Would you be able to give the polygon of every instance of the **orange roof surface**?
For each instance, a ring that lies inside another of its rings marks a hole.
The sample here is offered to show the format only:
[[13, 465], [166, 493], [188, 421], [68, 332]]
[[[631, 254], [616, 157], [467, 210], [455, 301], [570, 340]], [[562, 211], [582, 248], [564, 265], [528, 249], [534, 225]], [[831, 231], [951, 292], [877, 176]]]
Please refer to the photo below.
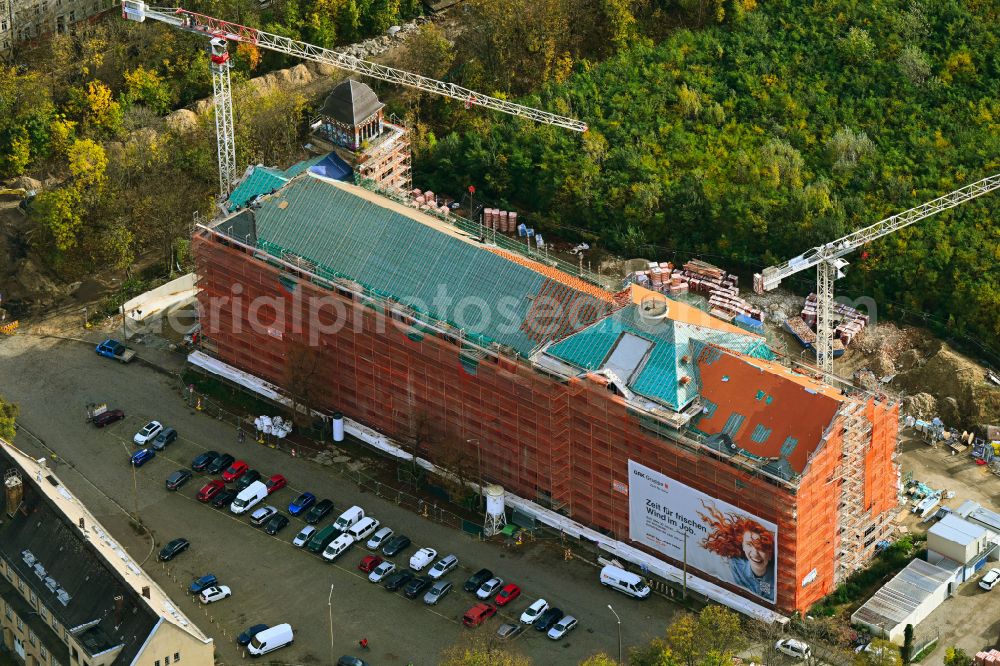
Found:
[[696, 360], [701, 388], [701, 398], [708, 412], [697, 419], [696, 428], [708, 434], [727, 433], [740, 448], [753, 455], [765, 458], [786, 458], [791, 468], [799, 474], [803, 471], [810, 455], [817, 448], [845, 397], [834, 389], [791, 371], [777, 363], [741, 356], [716, 347], [707, 346], [702, 348]]
[[563, 272], [559, 270], [529, 259], [521, 255], [494, 247], [486, 247], [487, 250], [525, 267], [574, 289], [588, 294], [596, 298], [609, 302], [614, 302], [613, 294], [585, 281]]
[[640, 304], [644, 298], [651, 296], [666, 302], [669, 306], [667, 318], [677, 321], [721, 331], [751, 336], [760, 337], [753, 333], [717, 318], [695, 307], [669, 298], [660, 293], [632, 283], [631, 288], [631, 295], [633, 303]]

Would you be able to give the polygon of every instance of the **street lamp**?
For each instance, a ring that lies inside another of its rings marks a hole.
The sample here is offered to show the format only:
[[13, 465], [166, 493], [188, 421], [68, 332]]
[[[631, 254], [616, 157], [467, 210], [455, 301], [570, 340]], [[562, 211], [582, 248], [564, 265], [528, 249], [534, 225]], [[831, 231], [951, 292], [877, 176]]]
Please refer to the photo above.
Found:
[[620, 618], [616, 612], [610, 604], [607, 605], [610, 611], [615, 615], [618, 627], [618, 661], [621, 665], [622, 661], [622, 648], [621, 629], [621, 625]]
[[330, 649], [331, 659], [330, 664], [335, 663], [334, 653], [333, 625], [332, 596], [334, 586], [331, 582], [328, 599], [329, 619]]

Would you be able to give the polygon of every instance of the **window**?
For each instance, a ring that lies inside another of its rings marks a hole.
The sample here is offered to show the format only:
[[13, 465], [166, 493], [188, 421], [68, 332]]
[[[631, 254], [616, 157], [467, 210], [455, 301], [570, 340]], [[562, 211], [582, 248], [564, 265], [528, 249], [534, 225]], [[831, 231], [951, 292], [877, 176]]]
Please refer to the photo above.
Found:
[[6, 616], [8, 620], [13, 620], [13, 615], [11, 607], [8, 605], [6, 608]]
[[23, 631], [24, 626], [22, 621], [20, 617], [18, 617], [17, 620], [17, 628], [19, 631]]
[[47, 611], [46, 611], [44, 606], [39, 606], [39, 607], [38, 611], [40, 616], [43, 620], [47, 620]]
[[154, 665], [155, 666], [161, 666], [161, 664], [160, 660], [155, 660]]
[[43, 661], [47, 659], [48, 657], [48, 652], [45, 646], [44, 645], [40, 647], [40, 654]]
[[170, 666], [170, 657], [169, 655], [165, 657], [164, 662], [165, 666]]
[[37, 644], [37, 637], [33, 631], [29, 630], [29, 641], [32, 646], [36, 646]]
[[30, 592], [30, 602], [33, 607], [37, 604], [37, 599], [36, 595], [32, 589]]

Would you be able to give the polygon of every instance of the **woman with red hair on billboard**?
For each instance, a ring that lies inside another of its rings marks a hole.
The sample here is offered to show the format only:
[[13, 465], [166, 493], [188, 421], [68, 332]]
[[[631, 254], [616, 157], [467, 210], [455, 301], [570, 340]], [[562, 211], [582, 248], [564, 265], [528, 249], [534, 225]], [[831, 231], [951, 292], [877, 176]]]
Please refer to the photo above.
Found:
[[701, 545], [707, 550], [729, 560], [733, 581], [756, 595], [771, 601], [775, 601], [774, 533], [751, 518], [734, 512], [725, 513], [702, 501], [709, 515], [698, 513], [702, 519], [712, 531], [702, 540]]

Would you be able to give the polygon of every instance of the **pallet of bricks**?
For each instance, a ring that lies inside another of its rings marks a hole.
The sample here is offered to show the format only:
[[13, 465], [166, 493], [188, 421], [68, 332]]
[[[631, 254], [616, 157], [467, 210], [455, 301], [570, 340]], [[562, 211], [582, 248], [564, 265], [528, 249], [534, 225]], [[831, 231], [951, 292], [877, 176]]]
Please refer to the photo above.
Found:
[[763, 322], [763, 312], [739, 297], [738, 278], [715, 266], [699, 260], [690, 260], [679, 270], [670, 262], [650, 262], [646, 270], [636, 272], [630, 277], [637, 283], [648, 288], [674, 296], [678, 296], [692, 292], [708, 297], [711, 315], [730, 322], [738, 315], [744, 315], [759, 322]]
[[635, 272], [628, 277], [636, 283], [653, 290], [672, 295], [687, 294], [689, 287], [686, 279], [678, 273], [676, 277], [673, 276], [674, 266], [671, 262], [649, 262], [647, 269]]
[[[868, 316], [849, 306], [835, 301], [831, 309], [833, 316], [840, 321], [834, 332], [834, 337], [842, 342], [844, 347], [849, 346], [853, 340], [867, 325], [869, 320]], [[817, 298], [815, 293], [811, 293], [807, 298], [802, 311], [802, 319], [815, 330], [817, 319]]]
[[1000, 666], [1000, 650], [994, 649], [977, 652], [975, 656], [975, 664], [978, 666], [995, 665]]
[[409, 202], [411, 206], [423, 211], [436, 213], [447, 216], [451, 211], [447, 205], [438, 206], [436, 194], [431, 191], [423, 192], [419, 189], [410, 190], [410, 197]]

